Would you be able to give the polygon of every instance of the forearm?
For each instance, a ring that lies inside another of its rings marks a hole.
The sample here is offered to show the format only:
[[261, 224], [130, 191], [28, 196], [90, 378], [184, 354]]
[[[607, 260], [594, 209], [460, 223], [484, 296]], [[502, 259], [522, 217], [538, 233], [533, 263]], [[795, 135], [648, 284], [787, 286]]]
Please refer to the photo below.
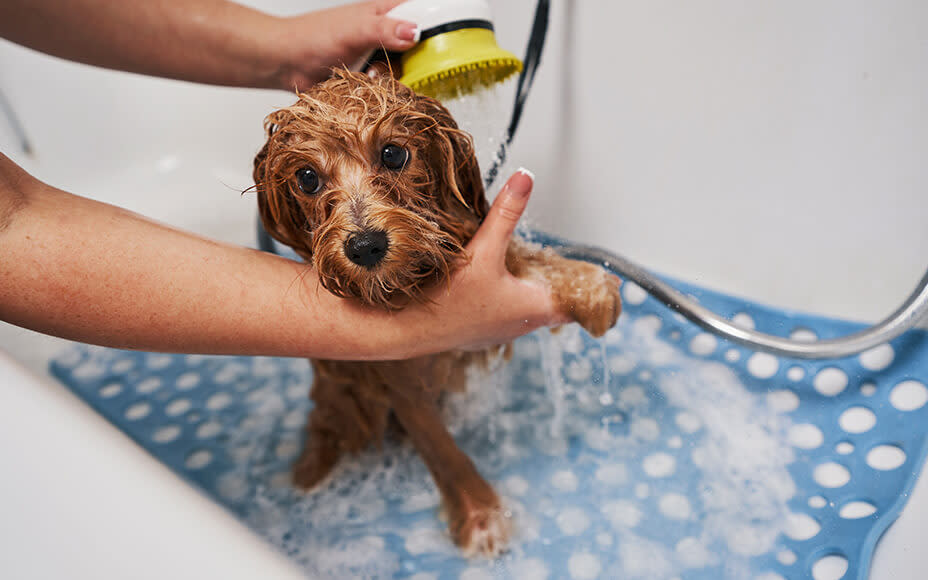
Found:
[[[248, 249], [220, 244], [164, 226], [118, 208], [66, 193], [34, 180], [0, 155], [0, 225], [0, 265], [0, 320], [53, 335], [110, 347], [187, 353], [295, 356], [323, 358], [393, 358], [423, 350], [423, 341], [408, 324], [396, 324], [392, 314], [364, 309], [335, 297], [320, 288], [313, 273], [300, 264]], [[428, 312], [417, 312], [417, 328], [429, 329]]]
[[286, 46], [277, 33], [283, 20], [225, 0], [153, 0], [142, 2], [111, 0], [4, 0], [0, 5], [0, 36], [45, 53], [102, 67], [192, 81], [238, 86], [277, 87], [280, 83]]

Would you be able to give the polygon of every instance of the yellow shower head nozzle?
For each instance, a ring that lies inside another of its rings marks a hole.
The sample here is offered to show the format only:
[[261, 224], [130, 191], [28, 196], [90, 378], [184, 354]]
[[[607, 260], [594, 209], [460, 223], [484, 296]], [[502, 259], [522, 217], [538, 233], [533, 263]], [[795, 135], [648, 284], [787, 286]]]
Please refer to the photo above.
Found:
[[522, 70], [522, 62], [514, 55], [500, 48], [496, 42], [488, 3], [484, 0], [409, 0], [395, 7], [388, 15], [394, 18], [415, 21], [421, 31], [420, 42], [402, 54], [403, 74], [399, 81], [416, 91], [440, 100], [468, 93], [503, 81]]
[[472, 92], [477, 89], [490, 86], [503, 81], [522, 71], [522, 62], [514, 55], [498, 47], [492, 30], [481, 28], [461, 28], [432, 36], [422, 41], [417, 46], [402, 54], [403, 74], [400, 81], [416, 91], [440, 100]]

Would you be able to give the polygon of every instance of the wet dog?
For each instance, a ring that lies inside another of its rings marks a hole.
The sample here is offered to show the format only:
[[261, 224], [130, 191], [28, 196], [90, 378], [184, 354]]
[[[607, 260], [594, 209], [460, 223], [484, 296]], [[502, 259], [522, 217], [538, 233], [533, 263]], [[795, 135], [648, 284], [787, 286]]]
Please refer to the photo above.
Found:
[[[489, 211], [472, 141], [438, 101], [413, 92], [388, 76], [370, 77], [337, 69], [331, 78], [305, 92], [294, 105], [271, 113], [266, 122], [268, 140], [255, 159], [254, 175], [260, 213], [266, 229], [277, 240], [292, 247], [317, 272], [321, 284], [328, 292], [369, 305], [394, 310], [425, 299], [424, 291], [446, 281], [465, 261], [464, 249]], [[458, 447], [443, 423], [440, 410], [441, 394], [464, 389], [466, 368], [485, 360], [490, 353], [452, 351], [405, 361], [371, 362], [313, 360], [314, 380], [310, 396], [315, 404], [308, 419], [306, 444], [293, 470], [295, 484], [309, 490], [321, 484], [342, 456], [381, 442], [391, 423], [397, 423], [421, 455], [442, 495], [452, 539], [467, 554], [497, 555], [506, 547], [511, 527], [497, 494]], [[598, 267], [560, 257], [552, 251], [512, 239], [506, 258], [507, 269], [518, 277], [539, 280], [548, 286], [560, 310], [597, 337], [614, 325], [621, 308], [617, 281]]]

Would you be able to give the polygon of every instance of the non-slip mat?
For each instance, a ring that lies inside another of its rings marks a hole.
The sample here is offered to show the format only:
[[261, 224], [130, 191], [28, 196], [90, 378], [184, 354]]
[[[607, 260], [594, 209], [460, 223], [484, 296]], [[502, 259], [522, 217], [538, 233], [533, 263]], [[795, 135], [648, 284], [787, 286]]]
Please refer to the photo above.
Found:
[[[179, 356], [76, 347], [51, 364], [53, 375], [157, 458], [227, 508], [317, 578], [413, 578], [418, 579], [543, 578], [790, 579], [831, 578], [846, 565], [845, 578], [865, 578], [875, 542], [900, 511], [924, 460], [928, 417], [928, 338], [917, 330], [861, 356], [838, 361], [812, 362], [780, 359], [718, 341], [662, 307], [633, 284], [624, 285], [625, 310], [617, 328], [596, 342], [573, 326], [554, 336], [544, 331], [518, 340], [512, 362], [473, 382], [469, 394], [451, 402], [451, 425], [458, 442], [505, 498], [516, 528], [510, 551], [497, 561], [465, 560], [457, 555], [439, 518], [438, 497], [420, 460], [399, 442], [343, 462], [326, 489], [309, 497], [293, 492], [288, 483], [288, 466], [300, 448], [311, 376], [306, 361], [268, 358]], [[687, 285], [677, 285], [717, 312], [774, 334], [832, 338], [860, 329], [857, 324], [776, 310]]]

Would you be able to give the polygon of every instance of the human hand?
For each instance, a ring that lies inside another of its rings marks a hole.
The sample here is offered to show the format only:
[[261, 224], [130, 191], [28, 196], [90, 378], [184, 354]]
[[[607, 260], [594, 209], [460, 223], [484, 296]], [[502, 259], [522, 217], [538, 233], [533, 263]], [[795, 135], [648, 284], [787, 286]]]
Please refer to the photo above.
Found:
[[283, 20], [276, 42], [282, 42], [281, 46], [284, 62], [274, 83], [285, 90], [304, 90], [313, 84], [327, 78], [331, 67], [344, 66], [356, 70], [363, 64], [363, 60], [373, 51], [380, 48], [400, 52], [411, 48], [415, 43], [418, 32], [415, 23], [388, 18], [385, 14], [404, 0], [375, 0], [345, 5], [295, 16]]
[[430, 309], [433, 338], [417, 347], [433, 351], [453, 348], [474, 349], [505, 343], [540, 327], [568, 323], [569, 319], [557, 309], [550, 290], [538, 282], [516, 278], [506, 268], [505, 258], [512, 234], [527, 205], [533, 185], [533, 178], [529, 172], [521, 170], [510, 178], [499, 193], [481, 227], [466, 248], [470, 262], [454, 274], [449, 284], [435, 289], [430, 297], [434, 301]]

